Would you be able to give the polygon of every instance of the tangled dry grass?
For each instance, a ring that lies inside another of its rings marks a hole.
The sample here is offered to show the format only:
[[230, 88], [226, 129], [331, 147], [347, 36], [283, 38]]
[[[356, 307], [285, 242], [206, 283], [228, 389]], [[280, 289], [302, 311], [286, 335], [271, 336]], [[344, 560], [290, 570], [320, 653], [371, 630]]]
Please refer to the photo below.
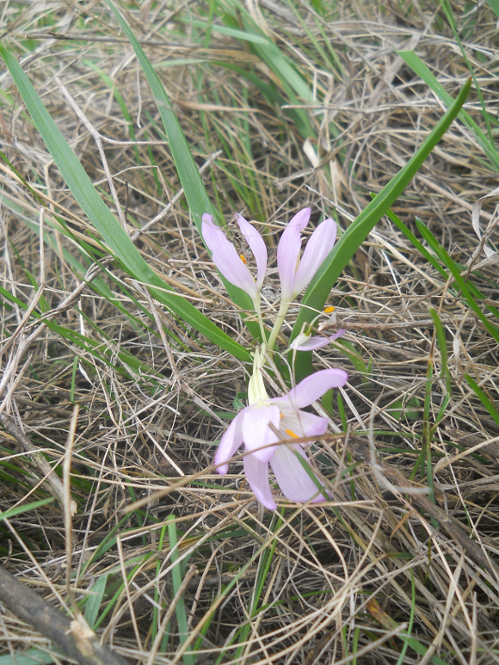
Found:
[[[112, 260], [91, 269], [100, 242], [62, 180], [4, 68], [1, 79], [2, 281], [2, 417], [0, 474], [1, 550], [6, 568], [56, 606], [83, 612], [103, 642], [133, 663], [187, 663], [457, 663], [499, 663], [498, 468], [499, 423], [464, 376], [469, 374], [493, 405], [497, 397], [497, 342], [454, 287], [387, 218], [381, 220], [329, 294], [339, 320], [347, 323], [346, 345], [336, 344], [314, 356], [315, 368], [344, 367], [350, 382], [330, 408], [332, 434], [315, 445], [315, 464], [332, 490], [332, 502], [323, 506], [293, 505], [281, 498], [276, 515], [259, 508], [236, 461], [222, 480], [209, 466], [236, 396], [245, 392], [246, 369], [154, 303], [143, 286], [129, 279]], [[257, 221], [271, 248], [293, 212], [310, 204], [314, 221], [333, 214], [344, 229], [415, 152], [443, 113], [440, 102], [394, 51], [415, 50], [453, 97], [469, 75], [466, 63], [442, 11], [431, 1], [378, 4], [365, 2], [313, 3], [247, 2], [257, 22], [301, 71], [315, 93], [312, 102], [290, 101], [275, 74], [242, 42], [228, 34], [201, 28], [211, 9], [200, 2], [127, 2], [119, 4], [167, 89], [212, 198], [229, 219], [236, 210]], [[100, 140], [127, 226], [148, 264], [239, 342], [250, 344], [250, 336], [228, 298], [190, 220], [153, 97], [128, 44], [104, 2], [4, 2], [1, 21], [5, 44], [13, 51], [107, 204], [117, 212], [95, 138]], [[480, 242], [471, 225], [472, 205], [496, 188], [497, 174], [468, 130], [455, 122], [392, 210], [422, 240], [413, 221], [419, 216], [458, 265], [479, 267], [471, 279], [484, 296], [481, 308], [499, 306], [495, 257], [475, 253]], [[487, 6], [456, 2], [451, 5], [489, 115], [498, 117], [496, 18]], [[62, 660], [56, 646], [5, 607], [0, 618], [1, 664], [34, 647], [51, 663]], [[240, 68], [255, 72], [284, 96], [286, 107], [271, 104]], [[278, 280], [274, 269], [266, 289], [266, 317], [273, 318]], [[295, 111], [303, 110], [318, 140], [303, 142]], [[60, 499], [18, 514], [5, 511], [53, 494]], [[427, 309], [437, 310], [447, 341], [443, 348]], [[368, 445], [372, 419], [379, 477], [374, 476]], [[477, 94], [466, 105], [467, 112], [482, 126]], [[493, 199], [483, 202], [482, 230], [495, 212]], [[431, 494], [408, 493], [408, 487], [429, 486]]]

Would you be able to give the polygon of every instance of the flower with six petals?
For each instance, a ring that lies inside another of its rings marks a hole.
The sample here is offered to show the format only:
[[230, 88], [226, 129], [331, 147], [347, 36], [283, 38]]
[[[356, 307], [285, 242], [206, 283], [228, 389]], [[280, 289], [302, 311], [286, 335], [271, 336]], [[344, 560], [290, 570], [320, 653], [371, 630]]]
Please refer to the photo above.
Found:
[[[223, 436], [215, 457], [218, 474], [228, 473], [228, 463], [243, 442], [247, 453], [244, 457], [244, 468], [247, 480], [258, 501], [270, 510], [275, 510], [276, 506], [269, 484], [269, 462], [283, 494], [292, 501], [306, 502], [317, 494], [318, 488], [297, 456], [307, 457], [300, 444], [278, 444], [283, 439], [317, 436], [325, 434], [329, 420], [302, 410], [332, 388], [342, 386], [346, 383], [348, 376], [345, 371], [338, 369], [325, 369], [305, 378], [284, 397], [269, 398], [264, 385], [261, 370], [264, 356], [257, 350], [255, 355], [253, 375], [250, 380], [248, 392], [249, 405], [238, 413]], [[319, 494], [312, 501], [321, 501], [325, 498]]]

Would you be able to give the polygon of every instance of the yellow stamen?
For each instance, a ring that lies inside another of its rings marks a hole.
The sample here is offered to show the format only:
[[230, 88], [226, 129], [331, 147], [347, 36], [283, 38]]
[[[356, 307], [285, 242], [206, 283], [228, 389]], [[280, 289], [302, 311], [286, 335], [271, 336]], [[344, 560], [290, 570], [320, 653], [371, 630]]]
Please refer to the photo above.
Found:
[[325, 308], [324, 313], [329, 314], [327, 313], [332, 313], [335, 309], [335, 307], [333, 306], [329, 306]]
[[299, 438], [292, 430], [286, 429], [285, 432], [287, 434], [292, 438]]
[[242, 254], [240, 254], [239, 257], [244, 264], [246, 265], [247, 263], [247, 261], [244, 255]]

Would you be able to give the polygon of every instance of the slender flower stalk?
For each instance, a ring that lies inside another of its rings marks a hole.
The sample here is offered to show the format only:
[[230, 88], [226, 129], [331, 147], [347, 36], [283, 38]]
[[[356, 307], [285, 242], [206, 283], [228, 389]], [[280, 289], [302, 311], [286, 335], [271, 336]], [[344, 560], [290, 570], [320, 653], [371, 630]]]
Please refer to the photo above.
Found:
[[279, 440], [323, 435], [327, 430], [328, 420], [302, 410], [320, 397], [331, 388], [343, 386], [349, 377], [345, 371], [338, 369], [322, 370], [304, 379], [284, 397], [270, 398], [266, 391], [261, 370], [264, 360], [263, 352], [256, 350], [252, 376], [249, 383], [248, 394], [249, 405], [238, 413], [223, 436], [215, 457], [218, 472], [222, 475], [228, 473], [228, 463], [242, 443], [248, 453], [244, 458], [244, 470], [249, 484], [259, 502], [272, 511], [277, 507], [269, 485], [269, 462], [282, 492], [287, 498], [295, 502], [324, 501], [323, 495], [316, 496], [318, 488], [297, 456], [307, 459], [302, 444], [279, 444]]

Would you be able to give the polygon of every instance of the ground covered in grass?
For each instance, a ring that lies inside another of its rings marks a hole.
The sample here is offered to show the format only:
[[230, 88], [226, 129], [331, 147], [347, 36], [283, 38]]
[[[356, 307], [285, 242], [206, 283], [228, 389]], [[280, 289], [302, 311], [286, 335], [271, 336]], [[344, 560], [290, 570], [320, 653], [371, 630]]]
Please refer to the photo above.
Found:
[[[116, 3], [163, 83], [212, 203], [243, 255], [247, 250], [232, 220], [236, 211], [253, 221], [268, 243], [271, 266], [263, 291], [263, 315], [271, 327], [280, 290], [274, 253], [280, 233], [297, 210], [312, 207], [312, 226], [332, 216], [343, 233], [421, 145], [472, 74], [473, 88], [463, 110], [400, 197], [356, 251], [329, 294], [326, 305], [336, 308], [316, 323], [324, 332], [346, 328], [343, 338], [313, 353], [314, 369], [347, 369], [350, 382], [312, 407], [331, 418], [329, 433], [309, 449], [314, 466], [332, 495], [329, 503], [310, 505], [292, 504], [274, 487], [278, 510], [273, 513], [260, 507], [246, 482], [240, 457], [221, 478], [212, 466], [216, 444], [247, 396], [248, 363], [236, 359], [169, 310], [110, 250], [63, 180], [5, 64], [0, 68], [1, 306], [0, 552], [4, 568], [66, 614], [83, 617], [101, 641], [133, 664], [226, 663], [478, 664], [499, 662], [499, 427], [498, 392], [499, 293], [497, 260], [498, 92], [497, 17], [487, 3], [414, 1], [381, 3], [337, 0], [211, 0], [207, 3], [121, 0]], [[124, 31], [106, 1], [24, 1], [0, 5], [2, 42], [19, 63], [99, 193], [152, 271], [242, 346], [251, 349], [255, 342], [229, 297], [195, 227], [161, 117], [162, 103], [153, 93]], [[0, 665], [64, 662], [58, 644], [20, 619], [15, 605], [2, 596]], [[280, 335], [283, 351], [300, 308], [297, 300]], [[274, 395], [283, 389], [269, 377]]]

